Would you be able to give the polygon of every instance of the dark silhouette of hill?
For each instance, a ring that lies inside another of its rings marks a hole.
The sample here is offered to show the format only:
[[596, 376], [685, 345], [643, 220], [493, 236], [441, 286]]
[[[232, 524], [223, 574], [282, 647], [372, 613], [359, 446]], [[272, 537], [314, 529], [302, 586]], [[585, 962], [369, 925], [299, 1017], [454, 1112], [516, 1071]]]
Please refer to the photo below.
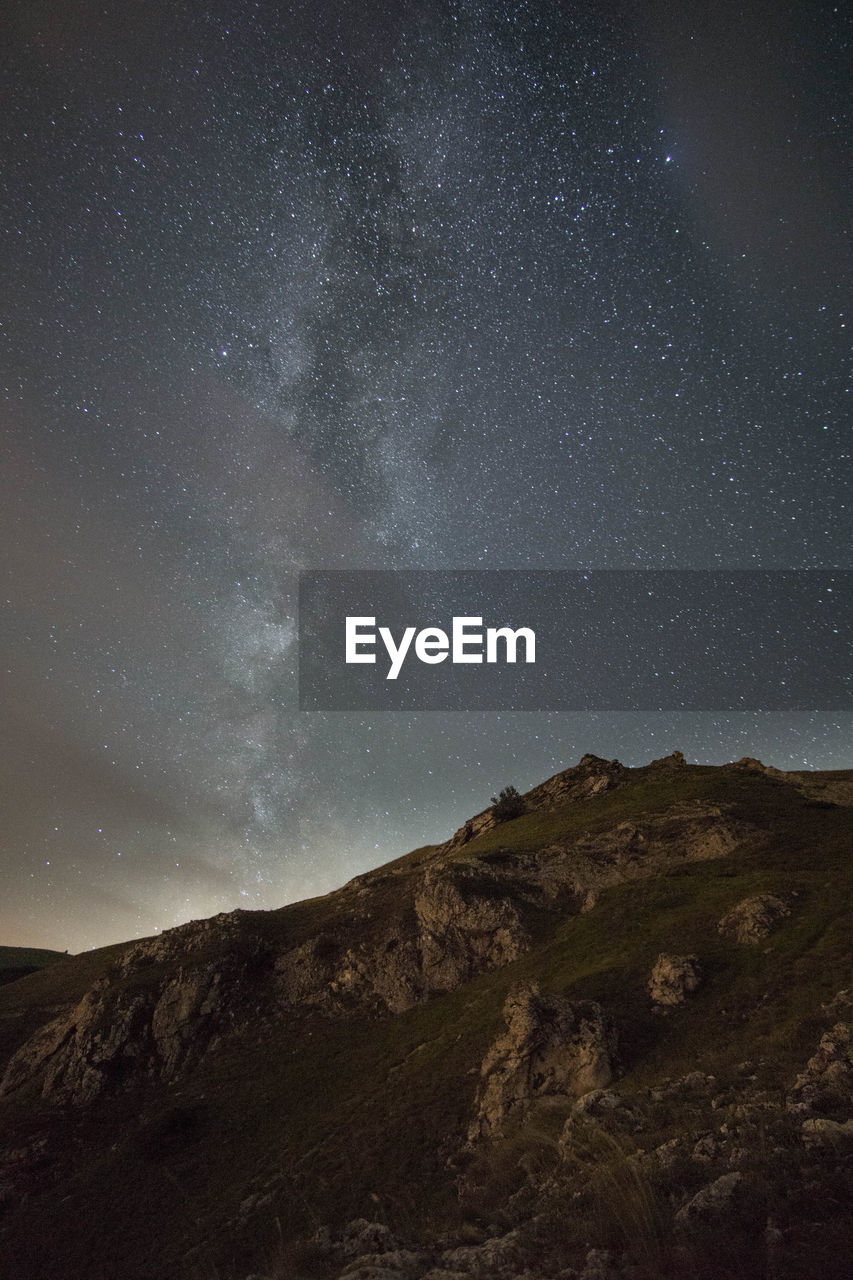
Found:
[[38, 970], [67, 959], [67, 953], [44, 949], [0, 946], [0, 985], [14, 981]]

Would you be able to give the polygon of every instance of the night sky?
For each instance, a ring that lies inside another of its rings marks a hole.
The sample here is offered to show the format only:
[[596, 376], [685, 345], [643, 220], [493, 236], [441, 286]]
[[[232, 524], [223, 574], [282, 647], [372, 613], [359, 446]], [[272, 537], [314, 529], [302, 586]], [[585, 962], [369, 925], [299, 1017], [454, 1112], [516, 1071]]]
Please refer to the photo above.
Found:
[[323, 891], [418, 844], [444, 838], [508, 782], [525, 789], [590, 751], [637, 765], [678, 748], [700, 763], [753, 755], [784, 768], [851, 767], [849, 716], [818, 715], [299, 714], [293, 678], [296, 571], [311, 568], [824, 568], [849, 566], [849, 446], [845, 434], [847, 74], [850, 34], [833, 4], [446, 2], [160, 3], [6, 0], [2, 40], [2, 282], [0, 310], [2, 613], [2, 783], [0, 943], [82, 950], [236, 907], [267, 908]]

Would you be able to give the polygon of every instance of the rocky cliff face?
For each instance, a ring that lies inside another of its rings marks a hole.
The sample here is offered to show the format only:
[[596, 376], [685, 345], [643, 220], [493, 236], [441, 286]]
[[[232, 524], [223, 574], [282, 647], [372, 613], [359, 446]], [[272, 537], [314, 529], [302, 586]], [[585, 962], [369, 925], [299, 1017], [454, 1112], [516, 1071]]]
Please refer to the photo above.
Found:
[[[168, 1079], [192, 1066], [225, 1035], [240, 1030], [257, 1010], [257, 981], [270, 966], [270, 955], [261, 940], [240, 929], [239, 913], [171, 930], [161, 938], [134, 945], [109, 976], [100, 978], [69, 1013], [61, 1015], [47, 1024], [13, 1056], [7, 1068], [0, 1092], [7, 1094], [38, 1080], [42, 1097], [59, 1102], [86, 1103], [103, 1093], [135, 1085], [152, 1076]], [[206, 948], [214, 941], [217, 957], [206, 959]], [[166, 967], [170, 957], [182, 957], [174, 969]]]

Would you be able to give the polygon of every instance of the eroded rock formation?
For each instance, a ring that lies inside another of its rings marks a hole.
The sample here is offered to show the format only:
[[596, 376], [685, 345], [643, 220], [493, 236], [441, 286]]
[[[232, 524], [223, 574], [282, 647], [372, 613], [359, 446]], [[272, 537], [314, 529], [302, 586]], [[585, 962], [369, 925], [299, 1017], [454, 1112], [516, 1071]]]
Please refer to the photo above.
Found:
[[543, 995], [535, 984], [519, 984], [511, 990], [503, 1010], [507, 1029], [495, 1042], [482, 1062], [480, 1083], [475, 1104], [476, 1113], [468, 1132], [468, 1141], [502, 1136], [506, 1123], [521, 1120], [534, 1102], [548, 1097], [577, 1098], [592, 1090], [604, 1088], [613, 1078], [617, 1043], [615, 1028], [597, 1003]]
[[720, 920], [718, 928], [721, 934], [731, 936], [740, 944], [755, 944], [766, 938], [779, 921], [790, 914], [791, 910], [788, 897], [766, 892], [754, 895], [738, 903]]
[[702, 974], [697, 955], [676, 955], [661, 952], [650, 975], [648, 986], [649, 993], [655, 1004], [668, 1007], [682, 1004], [688, 995], [698, 988], [702, 980]]

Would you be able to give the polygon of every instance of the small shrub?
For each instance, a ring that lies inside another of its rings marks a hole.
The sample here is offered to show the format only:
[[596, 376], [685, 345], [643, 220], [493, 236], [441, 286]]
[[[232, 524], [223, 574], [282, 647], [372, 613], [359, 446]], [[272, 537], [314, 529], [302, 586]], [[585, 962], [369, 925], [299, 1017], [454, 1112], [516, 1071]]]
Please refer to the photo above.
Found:
[[496, 822], [505, 822], [517, 818], [526, 812], [526, 804], [523, 798], [515, 787], [511, 785], [502, 789], [498, 797], [492, 796], [492, 814]]

